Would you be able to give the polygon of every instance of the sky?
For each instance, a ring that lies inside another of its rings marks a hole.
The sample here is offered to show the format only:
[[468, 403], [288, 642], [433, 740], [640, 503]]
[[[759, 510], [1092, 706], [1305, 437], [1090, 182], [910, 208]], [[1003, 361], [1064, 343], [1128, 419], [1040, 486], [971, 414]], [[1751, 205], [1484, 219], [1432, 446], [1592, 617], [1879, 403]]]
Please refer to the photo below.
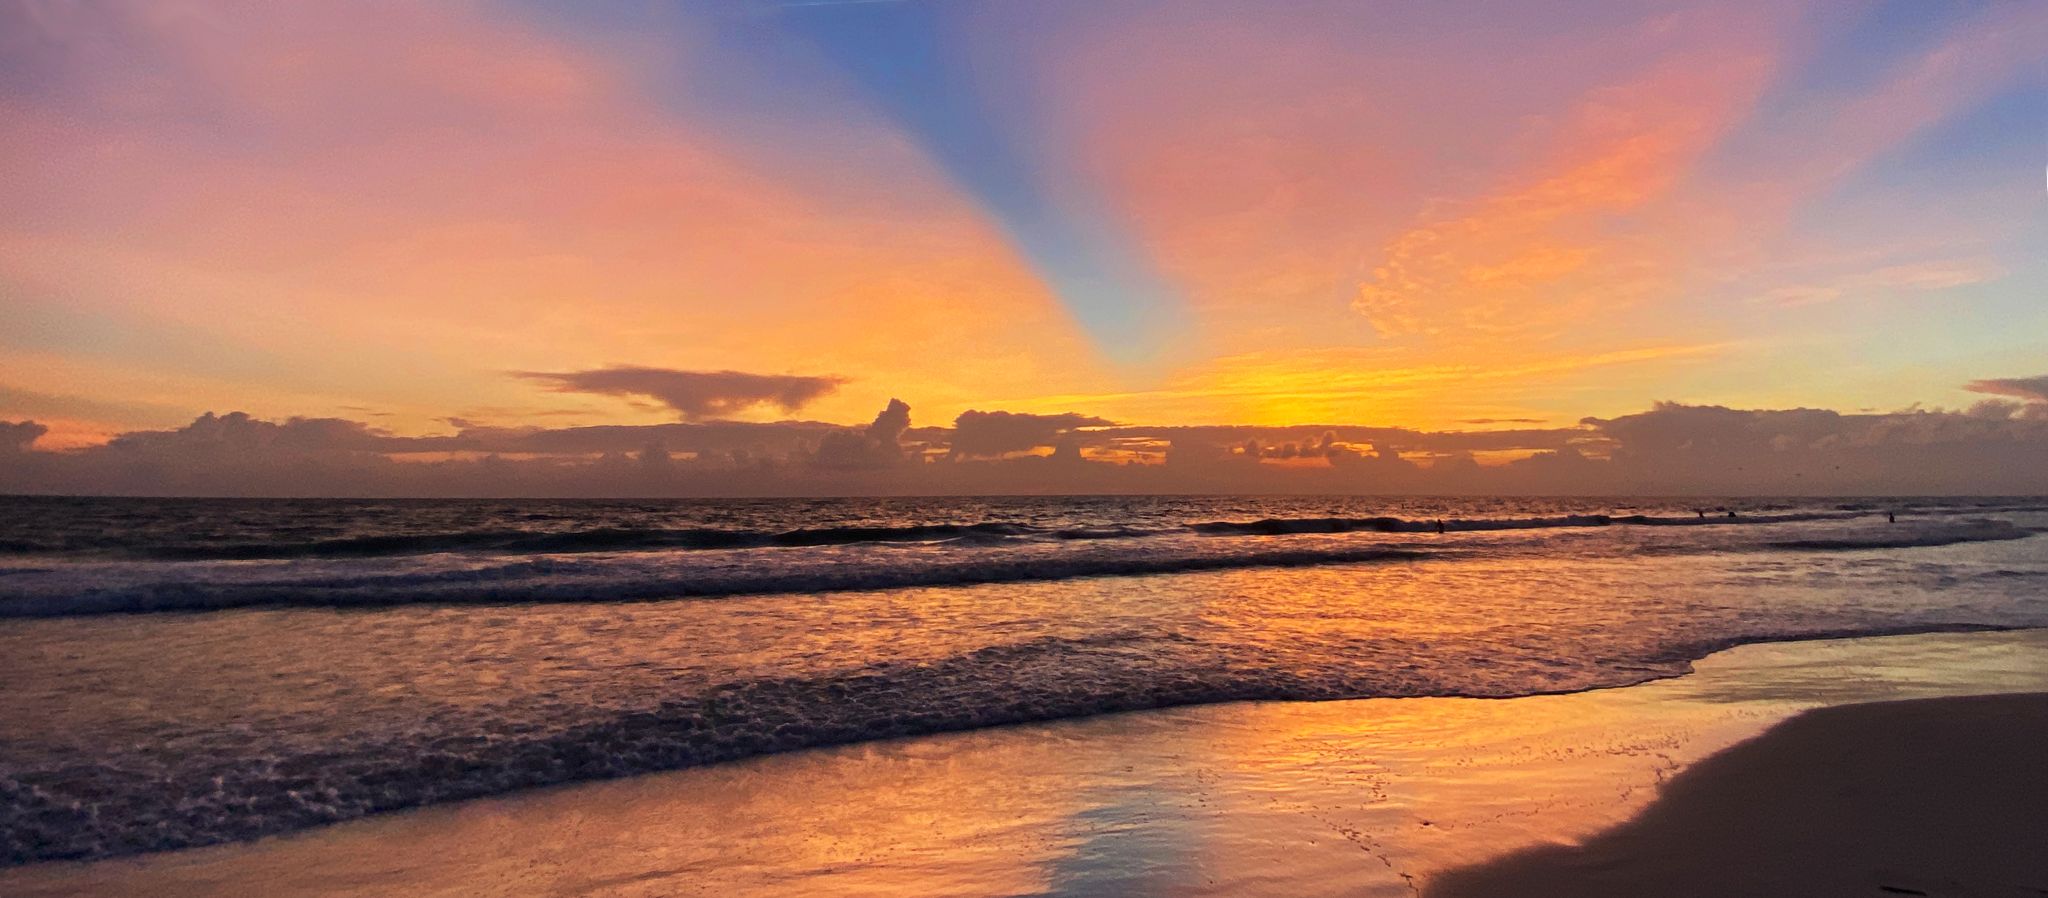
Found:
[[1402, 3], [996, 0], [745, 0], [288, 4], [0, 0], [0, 489], [21, 492], [468, 494], [1318, 490], [2048, 492], [2048, 308], [2048, 4], [2022, 2]]

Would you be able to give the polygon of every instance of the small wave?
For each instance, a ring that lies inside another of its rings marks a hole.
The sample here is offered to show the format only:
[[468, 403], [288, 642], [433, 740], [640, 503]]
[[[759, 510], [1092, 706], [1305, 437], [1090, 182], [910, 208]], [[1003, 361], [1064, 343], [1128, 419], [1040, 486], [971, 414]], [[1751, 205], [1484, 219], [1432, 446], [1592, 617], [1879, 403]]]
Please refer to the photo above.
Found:
[[[426, 557], [403, 563], [358, 563], [352, 560], [96, 564], [16, 569], [0, 581], [0, 618], [217, 610], [256, 606], [372, 607], [423, 604], [495, 604], [639, 601], [1054, 581], [1092, 577], [1166, 575], [1249, 568], [1296, 567], [1423, 559], [1448, 561], [1546, 550], [1543, 544], [1505, 545], [1344, 537], [1367, 527], [1391, 534], [1415, 533], [1421, 523], [1390, 518], [1275, 520], [1228, 525], [1236, 535], [1325, 534], [1281, 541], [1209, 541], [1217, 524], [1195, 536], [1093, 548], [1092, 543], [1158, 535], [1152, 531], [1047, 532], [1035, 545], [987, 543], [1013, 539], [1011, 527], [923, 527], [917, 532], [938, 545], [850, 556], [778, 557], [750, 552], [726, 556], [564, 553], [506, 557], [503, 561], [460, 555]], [[2037, 531], [1993, 519], [1962, 524], [1824, 528], [1790, 538], [1773, 530], [1759, 531], [1772, 538], [1661, 541], [1628, 545], [1628, 552], [1644, 555], [1774, 552], [1844, 552], [1931, 547], [2026, 538]], [[1458, 522], [1467, 530], [1610, 526], [1630, 518], [1583, 517]], [[795, 539], [822, 539], [822, 531]], [[1778, 515], [1774, 521], [1812, 516]]]
[[1361, 532], [1410, 533], [1438, 532], [1470, 532], [1618, 526], [1707, 526], [1769, 524], [1846, 519], [1867, 516], [1863, 511], [1696, 516], [1606, 515], [1602, 514], [1525, 518], [1420, 520], [1386, 517], [1346, 518], [1338, 517], [1265, 519], [1245, 522], [1221, 521], [1191, 524], [1188, 528], [1200, 534], [1224, 536], [1318, 534]]
[[1764, 546], [1771, 549], [1794, 551], [1847, 551], [1937, 547], [1976, 542], [1990, 542], [2022, 539], [2035, 535], [2037, 531], [2003, 522], [1987, 521], [1965, 529], [1907, 532], [1877, 535], [1862, 534], [1767, 541]]
[[1354, 518], [1281, 518], [1242, 522], [1219, 521], [1190, 524], [1189, 529], [1201, 534], [1226, 536], [1322, 534], [1368, 531], [1375, 532], [1420, 532], [1435, 526], [1390, 517]]
[[[1087, 541], [1135, 539], [1190, 532], [1213, 537], [1329, 534], [1359, 532], [1424, 533], [1439, 529], [1435, 520], [1376, 517], [1294, 517], [1239, 521], [1209, 521], [1162, 527], [1119, 525], [1044, 527], [1009, 521], [891, 525], [852, 525], [779, 530], [703, 527], [597, 527], [553, 532], [508, 528], [379, 534], [312, 539], [203, 540], [150, 544], [92, 536], [70, 535], [0, 540], [0, 556], [109, 558], [160, 561], [243, 561], [393, 557], [441, 554], [522, 555], [832, 547], [864, 544], [954, 541], [995, 544], [1011, 541]], [[1673, 516], [1588, 514], [1522, 518], [1462, 518], [1441, 522], [1448, 533], [1618, 526], [1681, 526], [1783, 523], [1868, 517], [1866, 510], [1743, 515]]]
[[153, 546], [39, 543], [17, 540], [0, 544], [0, 554], [79, 554], [166, 561], [251, 560], [384, 557], [461, 552], [488, 554], [563, 554], [632, 551], [740, 549], [778, 547], [814, 547], [876, 542], [911, 542], [966, 538], [1000, 538], [1030, 536], [1043, 531], [1025, 525], [997, 522], [964, 524], [929, 524], [901, 526], [855, 526], [771, 531], [706, 528], [599, 528], [554, 532], [538, 532], [513, 529], [377, 535], [298, 541], [252, 541]]
[[0, 618], [213, 610], [266, 605], [366, 607], [434, 603], [522, 603], [560, 601], [637, 601], [761, 594], [808, 593], [1186, 573], [1247, 568], [1292, 567], [1417, 560], [1450, 553], [1370, 545], [1279, 549], [1222, 555], [1109, 555], [1086, 557], [991, 558], [787, 569], [765, 566], [681, 573], [543, 558], [481, 568], [264, 580], [159, 580], [114, 587], [88, 586], [0, 599]]
[[1058, 539], [1075, 541], [1092, 540], [1105, 540], [1139, 538], [1162, 535], [1172, 531], [1167, 531], [1120, 526], [1087, 528], [1070, 528], [1053, 531], [1052, 535]]

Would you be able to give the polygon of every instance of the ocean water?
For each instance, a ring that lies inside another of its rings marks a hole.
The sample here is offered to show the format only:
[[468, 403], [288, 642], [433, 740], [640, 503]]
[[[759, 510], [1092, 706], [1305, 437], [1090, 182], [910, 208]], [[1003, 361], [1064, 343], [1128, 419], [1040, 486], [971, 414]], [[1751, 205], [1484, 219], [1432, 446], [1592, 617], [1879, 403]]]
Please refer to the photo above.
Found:
[[1779, 500], [1096, 498], [620, 502], [0, 499], [0, 863], [95, 857], [251, 838], [421, 804], [863, 740], [1197, 703], [1397, 696], [1509, 696], [1623, 685], [1683, 673], [1694, 658], [1745, 641], [2048, 625], [2048, 499]]

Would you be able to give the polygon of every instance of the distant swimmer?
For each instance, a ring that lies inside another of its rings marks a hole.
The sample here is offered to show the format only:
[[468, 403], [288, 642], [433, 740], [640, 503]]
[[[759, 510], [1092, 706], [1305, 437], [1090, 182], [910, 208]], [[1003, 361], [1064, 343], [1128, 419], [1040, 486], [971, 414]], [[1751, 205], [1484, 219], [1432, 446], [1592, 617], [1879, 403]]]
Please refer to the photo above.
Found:
[[1727, 511], [1726, 517], [1732, 519], [1737, 518], [1737, 514], [1734, 510]]
[[1446, 524], [1442, 519], [1438, 519], [1435, 524], [1437, 533], [1442, 534], [1446, 532]]
[[1697, 517], [1704, 520], [1706, 516], [1704, 510], [1696, 510]]
[[1887, 512], [1887, 518], [1889, 523], [1896, 523], [1896, 516], [1895, 512]]

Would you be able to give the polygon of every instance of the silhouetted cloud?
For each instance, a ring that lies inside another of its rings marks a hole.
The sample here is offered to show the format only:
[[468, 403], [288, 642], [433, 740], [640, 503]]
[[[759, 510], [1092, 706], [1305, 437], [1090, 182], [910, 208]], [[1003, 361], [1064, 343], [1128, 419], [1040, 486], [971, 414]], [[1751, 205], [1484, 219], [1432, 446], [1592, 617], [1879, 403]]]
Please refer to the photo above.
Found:
[[893, 397], [886, 408], [864, 429], [859, 431], [847, 430], [826, 434], [821, 440], [812, 461], [815, 466], [828, 470], [858, 470], [880, 468], [901, 461], [903, 457], [901, 437], [910, 428], [909, 405]]
[[[894, 399], [866, 426], [801, 421], [684, 423], [555, 428], [464, 427], [448, 435], [404, 436], [354, 420], [305, 417], [270, 422], [241, 413], [203, 415], [182, 427], [127, 432], [102, 445], [73, 449], [35, 448], [43, 424], [0, 422], [0, 492], [153, 495], [514, 496], [678, 496], [1098, 493], [1240, 493], [1692, 495], [2048, 494], [2048, 403], [1993, 399], [1967, 410], [1846, 413], [1823, 409], [1744, 409], [1662, 402], [1643, 412], [1548, 429], [1440, 432], [1353, 425], [1249, 426], [1119, 426], [1086, 414], [965, 413], [950, 427], [912, 428], [909, 404]], [[1022, 453], [1049, 446], [1051, 456]]]
[[2048, 403], [2048, 374], [2037, 377], [1984, 379], [1973, 381], [1966, 385], [1965, 389], [1973, 392], [2012, 397], [2031, 403]]
[[16, 453], [29, 451], [37, 439], [49, 431], [47, 427], [32, 420], [16, 422], [0, 421], [0, 453], [12, 452]]
[[2035, 493], [2048, 485], [2048, 420], [2025, 415], [1916, 410], [1874, 414], [1846, 414], [1824, 409], [1756, 410], [1660, 403], [1650, 411], [1609, 420], [1589, 419], [1585, 423], [1613, 441], [1613, 480], [1619, 488], [1634, 492], [1806, 493], [1901, 492], [1946, 493]]
[[969, 410], [956, 417], [950, 443], [950, 454], [954, 457], [989, 457], [1053, 446], [1065, 435], [1079, 428], [1112, 426], [1113, 422], [1101, 418], [1073, 413], [1038, 414]]
[[144, 453], [167, 451], [200, 454], [241, 452], [251, 450], [271, 450], [295, 452], [348, 451], [376, 452], [384, 449], [391, 434], [363, 423], [333, 418], [291, 418], [282, 424], [253, 418], [242, 411], [219, 415], [209, 412], [180, 429], [164, 431], [138, 431], [119, 435], [107, 445], [110, 451]]
[[841, 425], [807, 421], [753, 422], [711, 421], [648, 425], [598, 425], [556, 428], [467, 426], [450, 436], [389, 439], [382, 451], [398, 453], [481, 452], [567, 455], [633, 451], [658, 440], [671, 452], [783, 454], [845, 428]]
[[733, 414], [768, 403], [786, 411], [796, 411], [811, 401], [836, 390], [844, 379], [827, 376], [762, 375], [727, 370], [704, 372], [629, 366], [615, 366], [599, 369], [565, 372], [515, 372], [516, 376], [542, 383], [553, 391], [622, 396], [646, 396], [667, 405], [688, 421]]

